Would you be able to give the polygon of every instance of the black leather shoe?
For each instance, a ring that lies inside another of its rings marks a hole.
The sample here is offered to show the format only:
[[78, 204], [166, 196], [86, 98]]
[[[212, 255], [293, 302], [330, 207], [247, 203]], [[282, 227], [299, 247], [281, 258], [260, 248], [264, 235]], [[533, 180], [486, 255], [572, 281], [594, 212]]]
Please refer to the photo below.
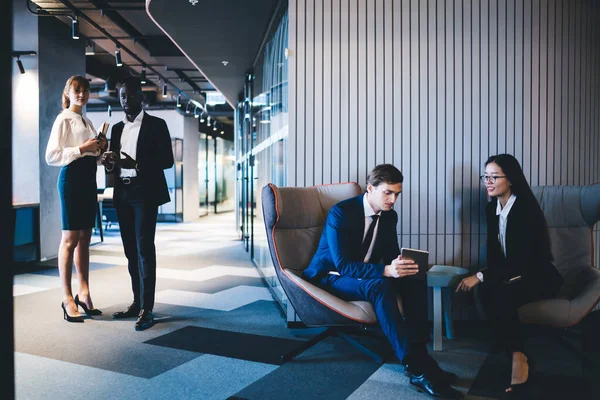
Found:
[[140, 311], [139, 306], [137, 303], [132, 303], [125, 311], [121, 311], [113, 313], [112, 317], [116, 319], [120, 319], [127, 318], [137, 317]]
[[451, 372], [445, 371], [440, 368], [438, 364], [432, 357], [428, 356], [425, 359], [423, 368], [415, 368], [414, 364], [408, 363], [404, 365], [404, 374], [409, 377], [416, 375], [421, 375], [425, 371], [431, 373], [431, 376], [440, 381], [447, 384], [455, 384], [458, 380], [458, 376]]
[[410, 377], [410, 384], [413, 389], [430, 397], [430, 398], [448, 400], [462, 399], [463, 398], [462, 394], [447, 384], [436, 379], [428, 373], [424, 373], [420, 375], [414, 375]]
[[151, 327], [154, 325], [154, 317], [152, 312], [147, 310], [142, 309], [139, 314], [138, 320], [137, 321], [135, 325], [135, 330], [138, 331], [142, 331]]

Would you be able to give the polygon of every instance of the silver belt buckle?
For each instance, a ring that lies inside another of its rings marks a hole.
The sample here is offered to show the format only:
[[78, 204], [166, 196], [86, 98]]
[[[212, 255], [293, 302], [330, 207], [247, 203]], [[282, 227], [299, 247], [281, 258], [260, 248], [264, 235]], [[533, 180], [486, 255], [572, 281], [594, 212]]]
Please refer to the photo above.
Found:
[[131, 183], [131, 179], [128, 177], [124, 177], [123, 179], [122, 177], [122, 182], [126, 185], [130, 184]]

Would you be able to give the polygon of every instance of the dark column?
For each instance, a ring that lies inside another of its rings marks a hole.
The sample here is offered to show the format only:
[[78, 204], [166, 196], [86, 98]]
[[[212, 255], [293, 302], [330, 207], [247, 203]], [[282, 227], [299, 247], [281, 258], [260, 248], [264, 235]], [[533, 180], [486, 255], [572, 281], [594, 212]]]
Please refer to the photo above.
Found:
[[45, 151], [53, 123], [57, 115], [62, 111], [61, 98], [65, 83], [71, 75], [86, 75], [85, 40], [72, 40], [70, 27], [56, 18], [44, 17], [38, 17], [39, 43], [38, 55], [39, 75], [39, 116], [40, 218], [41, 255], [43, 259], [57, 256], [60, 239], [60, 204], [56, 184], [60, 168], [48, 166], [45, 161]]
[[12, 286], [13, 272], [13, 229], [14, 224], [12, 209], [12, 152], [11, 147], [12, 115], [11, 107], [12, 101], [12, 72], [13, 60], [11, 54], [12, 48], [12, 1], [2, 1], [0, 7], [0, 15], [4, 16], [0, 25], [1, 50], [0, 65], [0, 74], [3, 89], [0, 93], [0, 132], [4, 133], [0, 135], [0, 173], [2, 185], [0, 192], [0, 221], [3, 221], [2, 226], [3, 233], [0, 242], [0, 307], [2, 314], [0, 325], [0, 358], [2, 362], [2, 373], [0, 373], [0, 392], [4, 398], [10, 399], [14, 398], [14, 335]]

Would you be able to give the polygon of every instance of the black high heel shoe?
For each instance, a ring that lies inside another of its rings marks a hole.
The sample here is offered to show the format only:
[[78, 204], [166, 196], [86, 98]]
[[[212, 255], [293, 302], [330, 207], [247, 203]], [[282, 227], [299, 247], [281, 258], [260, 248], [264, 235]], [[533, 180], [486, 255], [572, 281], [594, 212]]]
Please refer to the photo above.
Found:
[[85, 313], [89, 316], [94, 316], [101, 315], [102, 311], [98, 309], [88, 309], [87, 305], [84, 303], [79, 301], [78, 295], [76, 295], [74, 299], [76, 305], [82, 307]]
[[63, 309], [64, 319], [68, 321], [69, 322], [84, 322], [84, 320], [82, 316], [71, 316], [67, 313], [65, 305], [61, 301], [61, 308]]
[[528, 395], [529, 387], [530, 389], [532, 379], [531, 379], [534, 368], [534, 362], [530, 359], [528, 359], [528, 377], [527, 381], [519, 384], [512, 384], [508, 387], [512, 390], [505, 393], [505, 398], [510, 399], [526, 399], [531, 397]]

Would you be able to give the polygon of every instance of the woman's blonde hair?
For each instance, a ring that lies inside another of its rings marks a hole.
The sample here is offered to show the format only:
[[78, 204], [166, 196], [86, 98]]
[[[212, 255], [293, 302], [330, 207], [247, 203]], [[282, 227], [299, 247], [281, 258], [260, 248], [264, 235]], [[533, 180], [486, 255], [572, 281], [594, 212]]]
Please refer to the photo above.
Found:
[[77, 75], [71, 77], [67, 80], [62, 96], [62, 105], [63, 109], [68, 109], [70, 106], [69, 92], [72, 86], [76, 88], [82, 86], [84, 90], [90, 90], [90, 84], [85, 77]]

